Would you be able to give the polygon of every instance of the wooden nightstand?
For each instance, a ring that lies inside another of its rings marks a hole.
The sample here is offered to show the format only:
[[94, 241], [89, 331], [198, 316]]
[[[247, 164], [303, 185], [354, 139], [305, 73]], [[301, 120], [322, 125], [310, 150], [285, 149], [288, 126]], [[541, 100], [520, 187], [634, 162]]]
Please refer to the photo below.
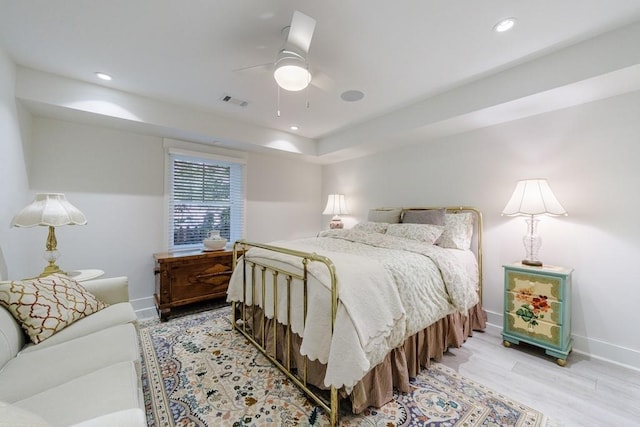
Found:
[[573, 269], [555, 266], [531, 267], [515, 263], [504, 266], [504, 302], [503, 343], [507, 348], [512, 344], [518, 344], [522, 341], [545, 349], [546, 354], [555, 357], [558, 365], [565, 366], [567, 357], [572, 349], [571, 326], [571, 276]]
[[169, 253], [154, 253], [155, 265], [156, 285], [155, 302], [161, 321], [167, 320], [172, 308], [202, 301], [225, 297], [230, 277], [232, 273], [233, 250], [223, 250], [207, 252], [200, 250]]

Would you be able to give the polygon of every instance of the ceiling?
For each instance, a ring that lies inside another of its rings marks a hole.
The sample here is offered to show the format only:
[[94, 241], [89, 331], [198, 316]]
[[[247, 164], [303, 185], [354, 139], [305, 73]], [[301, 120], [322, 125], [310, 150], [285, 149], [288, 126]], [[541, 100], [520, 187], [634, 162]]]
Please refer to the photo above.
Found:
[[[112, 0], [101, 2], [90, 0], [0, 0], [0, 43], [18, 65], [229, 118], [314, 139], [332, 136], [352, 127], [425, 100], [436, 95], [611, 30], [640, 20], [640, 0], [548, 0], [526, 1], [502, 0], [469, 1], [461, 0], [350, 0], [346, 1], [272, 0], [255, 1], [241, 0]], [[317, 23], [308, 58], [315, 81], [308, 91], [294, 92], [279, 91], [281, 116], [277, 118], [278, 93], [271, 71], [256, 69], [233, 71], [250, 66], [272, 62], [283, 42], [282, 29], [288, 25], [295, 9], [315, 18]], [[495, 33], [491, 28], [504, 17], [516, 17], [516, 26], [507, 33]], [[348, 90], [361, 90], [365, 97], [357, 102], [344, 102], [339, 95]], [[225, 94], [249, 102], [245, 108], [220, 101]], [[110, 73], [114, 80], [105, 83], [96, 79], [95, 71]], [[289, 130], [294, 123], [300, 130]]]

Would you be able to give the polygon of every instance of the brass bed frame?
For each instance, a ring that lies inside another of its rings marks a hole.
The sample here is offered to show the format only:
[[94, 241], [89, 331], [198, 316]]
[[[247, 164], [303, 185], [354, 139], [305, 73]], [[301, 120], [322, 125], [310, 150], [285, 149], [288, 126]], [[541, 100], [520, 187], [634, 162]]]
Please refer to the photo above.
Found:
[[[308, 266], [311, 261], [323, 264], [328, 269], [331, 283], [331, 331], [333, 335], [339, 298], [338, 294], [335, 267], [332, 261], [325, 256], [268, 245], [240, 240], [233, 245], [233, 265], [235, 270], [238, 260], [238, 255], [253, 247], [269, 250], [299, 258], [301, 272], [293, 272], [242, 257], [243, 269], [243, 302], [233, 302], [232, 307], [232, 329], [239, 332], [292, 381], [327, 413], [331, 426], [337, 426], [339, 419], [339, 406], [338, 389], [331, 385], [328, 398], [311, 389], [307, 380], [308, 373], [307, 358], [303, 357], [303, 366], [292, 370], [291, 363], [292, 356], [291, 305], [291, 287], [294, 279], [300, 282], [295, 286], [303, 286], [303, 326], [306, 322], [307, 312]], [[273, 307], [274, 319], [272, 323], [273, 331], [272, 354], [267, 347], [266, 336], [266, 317], [264, 307], [259, 315], [259, 343], [256, 337], [256, 310], [250, 309], [242, 303], [247, 300], [248, 292], [251, 292], [251, 302], [255, 301], [257, 281], [264, 305], [265, 301], [267, 273], [273, 276]], [[482, 299], [482, 214], [477, 208], [461, 206], [459, 207], [446, 207], [447, 213], [471, 212], [474, 216], [474, 240], [479, 274], [478, 290], [481, 303]], [[278, 278], [282, 275], [286, 281], [287, 321], [285, 333], [285, 352], [281, 361], [277, 359], [278, 349], [278, 334], [277, 330], [278, 308]], [[250, 310], [251, 330], [247, 330], [247, 313]], [[251, 269], [251, 284], [247, 285], [247, 268]], [[402, 211], [413, 210], [436, 209], [437, 208], [404, 208]]]

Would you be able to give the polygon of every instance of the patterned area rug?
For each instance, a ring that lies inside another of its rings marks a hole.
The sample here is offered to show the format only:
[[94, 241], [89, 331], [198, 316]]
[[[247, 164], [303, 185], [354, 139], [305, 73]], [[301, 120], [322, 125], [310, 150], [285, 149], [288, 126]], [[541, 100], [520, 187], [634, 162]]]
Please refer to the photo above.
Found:
[[[328, 419], [320, 408], [306, 399], [303, 393], [293, 384], [242, 336], [231, 329], [229, 306], [205, 312], [188, 315], [161, 323], [157, 320], [141, 322], [140, 335], [143, 364], [143, 382], [149, 427], [183, 426], [329, 426]], [[462, 377], [446, 366], [435, 363], [413, 380], [411, 393], [395, 393], [393, 401], [378, 409], [370, 408], [360, 415], [353, 415], [345, 406], [340, 416], [342, 426], [536, 426], [543, 425], [544, 416], [539, 412]]]

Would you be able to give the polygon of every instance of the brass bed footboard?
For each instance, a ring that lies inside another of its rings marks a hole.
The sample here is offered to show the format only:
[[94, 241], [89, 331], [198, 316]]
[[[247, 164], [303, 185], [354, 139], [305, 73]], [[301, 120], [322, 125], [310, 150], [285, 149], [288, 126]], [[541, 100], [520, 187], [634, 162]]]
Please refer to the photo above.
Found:
[[[302, 286], [303, 306], [303, 327], [306, 323], [308, 300], [308, 266], [310, 262], [318, 262], [325, 265], [329, 272], [331, 285], [331, 333], [333, 334], [338, 303], [337, 283], [334, 264], [329, 258], [315, 254], [241, 240], [235, 243], [233, 249], [233, 261], [234, 271], [237, 264], [239, 251], [245, 253], [252, 247], [260, 248], [288, 255], [300, 260], [300, 272], [293, 272], [242, 257], [243, 279], [243, 302], [233, 302], [232, 315], [232, 328], [246, 337], [252, 344], [326, 412], [332, 426], [337, 426], [339, 415], [338, 391], [334, 386], [330, 386], [328, 399], [311, 389], [307, 380], [308, 376], [307, 357], [303, 358], [302, 367], [298, 366], [292, 367], [292, 340], [291, 319], [292, 301], [291, 294], [292, 286]], [[286, 311], [285, 349], [282, 360], [278, 360], [278, 314], [278, 280], [281, 276], [286, 282]], [[266, 305], [267, 279], [269, 274], [272, 279], [273, 304], [272, 341], [271, 352], [267, 347], [266, 331], [267, 315]], [[261, 292], [262, 310], [248, 307], [245, 303], [249, 291], [251, 295], [251, 303], [255, 304], [257, 291]], [[251, 272], [250, 287], [247, 282], [247, 272], [249, 268]]]

